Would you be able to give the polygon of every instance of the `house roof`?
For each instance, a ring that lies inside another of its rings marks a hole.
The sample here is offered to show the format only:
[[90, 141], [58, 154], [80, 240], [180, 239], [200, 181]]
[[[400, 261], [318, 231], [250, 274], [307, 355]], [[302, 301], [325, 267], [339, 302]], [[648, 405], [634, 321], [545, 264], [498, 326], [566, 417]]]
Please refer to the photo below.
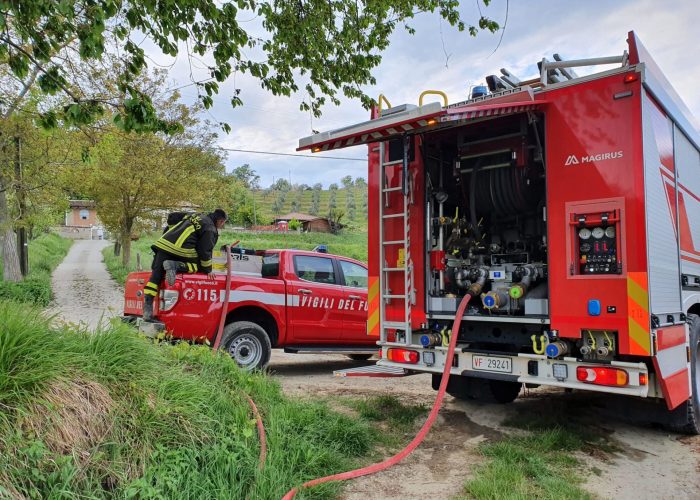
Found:
[[96, 205], [94, 200], [69, 200], [69, 207], [72, 208], [95, 208]]
[[306, 222], [319, 219], [324, 219], [322, 217], [306, 214], [295, 212], [290, 212], [290, 213], [276, 217], [275, 220], [278, 221], [285, 221], [283, 220], [291, 221], [293, 218], [301, 222]]

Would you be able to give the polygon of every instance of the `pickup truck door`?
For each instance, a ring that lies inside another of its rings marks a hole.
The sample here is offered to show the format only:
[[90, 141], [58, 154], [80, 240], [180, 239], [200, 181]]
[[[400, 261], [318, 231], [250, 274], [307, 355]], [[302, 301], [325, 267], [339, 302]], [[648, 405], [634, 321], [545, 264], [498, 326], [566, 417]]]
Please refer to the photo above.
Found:
[[377, 339], [367, 336], [367, 293], [368, 273], [367, 268], [354, 262], [338, 259], [338, 263], [340, 268], [343, 281], [343, 301], [342, 305], [343, 321], [343, 341], [350, 343], [374, 343]]
[[337, 342], [341, 337], [343, 325], [342, 321], [343, 313], [338, 309], [343, 299], [343, 290], [337, 268], [333, 258], [324, 256], [293, 255], [294, 276], [288, 282], [288, 327], [292, 335], [287, 340], [288, 344], [302, 343], [331, 344]]

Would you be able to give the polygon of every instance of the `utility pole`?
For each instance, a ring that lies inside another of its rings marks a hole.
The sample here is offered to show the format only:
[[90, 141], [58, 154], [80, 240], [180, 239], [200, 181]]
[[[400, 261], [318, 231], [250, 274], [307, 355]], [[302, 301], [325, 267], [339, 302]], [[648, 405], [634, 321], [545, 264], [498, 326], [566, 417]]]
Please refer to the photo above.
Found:
[[26, 276], [29, 270], [27, 232], [24, 226], [25, 219], [26, 205], [25, 190], [23, 184], [23, 180], [21, 162], [21, 140], [19, 136], [14, 137], [15, 147], [15, 180], [17, 187], [16, 189], [19, 213], [19, 218], [20, 226], [17, 231], [18, 241], [17, 240], [20, 266], [20, 271], [22, 276]]

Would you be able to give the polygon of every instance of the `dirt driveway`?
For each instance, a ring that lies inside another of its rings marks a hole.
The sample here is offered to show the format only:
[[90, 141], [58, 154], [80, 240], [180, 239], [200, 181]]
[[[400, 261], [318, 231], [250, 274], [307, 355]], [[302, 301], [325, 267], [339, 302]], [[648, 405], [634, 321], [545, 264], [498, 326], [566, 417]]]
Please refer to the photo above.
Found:
[[60, 320], [72, 323], [85, 325], [92, 329], [96, 328], [100, 323], [122, 312], [123, 300], [123, 293], [107, 271], [103, 261], [101, 251], [112, 243], [104, 240], [75, 240], [63, 262], [57, 267], [52, 275], [52, 286], [55, 299], [49, 312], [57, 315]]
[[[482, 459], [475, 450], [480, 442], [496, 439], [512, 430], [501, 425], [506, 418], [550, 412], [575, 412], [577, 417], [585, 414], [584, 422], [606, 433], [620, 451], [611, 455], [581, 457], [588, 465], [601, 471], [599, 476], [581, 471], [587, 479], [586, 488], [597, 497], [638, 500], [666, 498], [683, 499], [700, 499], [700, 437], [683, 437], [669, 434], [634, 419], [624, 418], [645, 411], [630, 404], [629, 400], [616, 400], [596, 395], [537, 390], [528, 392], [511, 405], [499, 406], [460, 401], [447, 395], [437, 422], [421, 446], [402, 463], [384, 472], [352, 481], [347, 485], [343, 499], [350, 500], [390, 499], [416, 500], [428, 498], [447, 499], [459, 494], [474, 465]], [[410, 403], [432, 405], [434, 397], [428, 374], [392, 379], [345, 378], [333, 377], [332, 371], [359, 365], [341, 356], [292, 354], [274, 351], [269, 371], [280, 382], [285, 393], [297, 397], [360, 397], [368, 395], [390, 394]], [[122, 304], [122, 292], [107, 272], [102, 262], [101, 249], [110, 243], [97, 241], [76, 241], [66, 258], [52, 276], [56, 299], [53, 311], [65, 320], [94, 327], [103, 319], [118, 314]], [[414, 436], [406, 435], [406, 443]]]
[[[484, 440], [497, 439], [504, 433], [513, 431], [501, 424], [506, 418], [552, 411], [573, 411], [579, 419], [584, 412], [586, 421], [604, 431], [608, 438], [620, 451], [598, 457], [581, 456], [590, 467], [601, 471], [599, 476], [581, 471], [588, 479], [585, 488], [599, 498], [632, 499], [700, 499], [700, 437], [680, 437], [655, 428], [635, 418], [635, 413], [642, 413], [645, 407], [630, 406], [629, 401], [589, 394], [537, 390], [528, 392], [510, 405], [488, 405], [462, 401], [446, 396], [439, 418], [421, 446], [402, 463], [382, 473], [357, 479], [348, 484], [344, 498], [348, 500], [386, 499], [421, 500], [427, 498], [447, 499], [460, 494], [473, 466], [482, 460], [475, 448]], [[368, 395], [391, 394], [410, 403], [432, 405], [436, 393], [431, 389], [430, 375], [417, 375], [401, 378], [341, 378], [332, 376], [333, 370], [360, 365], [341, 356], [291, 354], [275, 351], [269, 369], [280, 382], [286, 394], [304, 397], [360, 397]], [[407, 443], [414, 436], [406, 436]]]

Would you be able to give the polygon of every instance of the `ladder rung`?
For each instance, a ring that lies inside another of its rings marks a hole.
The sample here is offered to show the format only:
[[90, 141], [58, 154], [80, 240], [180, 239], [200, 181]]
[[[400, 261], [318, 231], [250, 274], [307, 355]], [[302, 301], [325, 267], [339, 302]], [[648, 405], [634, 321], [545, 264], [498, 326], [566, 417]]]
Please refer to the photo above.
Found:
[[406, 243], [405, 242], [405, 240], [395, 240], [393, 241], [386, 241], [381, 244], [385, 245], [402, 244]]
[[383, 295], [382, 297], [386, 299], [401, 299], [408, 300], [408, 297], [405, 295], [400, 295], [390, 294], [388, 295]]
[[385, 193], [398, 191], [402, 190], [402, 188], [403, 187], [399, 186], [397, 187], [385, 188], [381, 191]]
[[395, 218], [404, 217], [405, 215], [405, 213], [394, 213], [396, 214], [392, 214], [382, 215], [383, 220], [384, 219]]
[[402, 329], [406, 329], [406, 327], [407, 323], [403, 322], [396, 322], [387, 321], [383, 322], [383, 328], [389, 328], [393, 329], [397, 328]]
[[401, 268], [398, 267], [394, 268], [383, 268], [382, 271], [387, 272], [393, 272], [404, 271], [405, 273], [406, 269], [405, 268]]
[[403, 163], [403, 159], [398, 159], [400, 160], [395, 160], [386, 162], [381, 165], [384, 167], [398, 165]]

